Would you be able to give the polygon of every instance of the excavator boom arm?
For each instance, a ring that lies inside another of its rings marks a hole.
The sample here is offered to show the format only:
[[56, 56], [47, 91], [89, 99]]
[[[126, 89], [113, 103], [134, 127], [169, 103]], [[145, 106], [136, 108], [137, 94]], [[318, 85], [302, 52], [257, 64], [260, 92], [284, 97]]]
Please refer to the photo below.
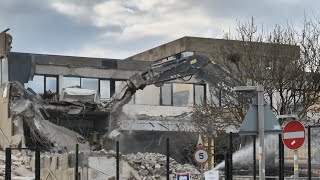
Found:
[[113, 95], [110, 102], [108, 107], [110, 108], [111, 113], [118, 111], [121, 107], [129, 102], [136, 91], [140, 89], [144, 89], [148, 85], [153, 84], [157, 86], [162, 86], [163, 83], [172, 80], [194, 75], [197, 79], [203, 80], [213, 85], [219, 84], [222, 76], [225, 78], [232, 78], [228, 72], [218, 65], [210, 61], [206, 56], [196, 55], [191, 56], [176, 60], [172, 60], [153, 64], [146, 71], [141, 74], [137, 73], [132, 76], [125, 82], [120, 85], [120, 90]]

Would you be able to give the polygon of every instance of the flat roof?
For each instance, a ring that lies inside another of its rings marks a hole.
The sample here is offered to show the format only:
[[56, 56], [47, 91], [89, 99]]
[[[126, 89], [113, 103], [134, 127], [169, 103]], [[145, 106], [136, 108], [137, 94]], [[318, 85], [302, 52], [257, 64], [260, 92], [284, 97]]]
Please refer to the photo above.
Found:
[[206, 54], [210, 53], [214, 54], [226, 52], [226, 50], [231, 51], [242, 53], [240, 47], [242, 48], [248, 45], [253, 45], [256, 54], [263, 56], [269, 56], [273, 54], [274, 48], [281, 48], [284, 54], [290, 54], [299, 57], [300, 49], [299, 51], [299, 46], [294, 45], [280, 44], [271, 43], [253, 42], [245, 42], [236, 40], [216, 39], [212, 38], [196, 37], [192, 37], [186, 36], [172, 41], [150, 49], [127, 58], [126, 60], [153, 61], [161, 60], [174, 55], [180, 53], [188, 51], [193, 52], [198, 52]]

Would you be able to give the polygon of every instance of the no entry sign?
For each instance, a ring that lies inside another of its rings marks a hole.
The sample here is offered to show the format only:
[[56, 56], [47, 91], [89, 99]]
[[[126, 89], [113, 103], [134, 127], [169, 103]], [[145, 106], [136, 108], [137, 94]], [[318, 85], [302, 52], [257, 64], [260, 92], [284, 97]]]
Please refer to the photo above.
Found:
[[295, 120], [292, 120], [287, 123], [286, 124], [283, 129], [282, 139], [287, 148], [294, 150], [295, 150], [301, 147], [303, 144], [305, 140], [305, 129], [303, 125], [299, 121]]

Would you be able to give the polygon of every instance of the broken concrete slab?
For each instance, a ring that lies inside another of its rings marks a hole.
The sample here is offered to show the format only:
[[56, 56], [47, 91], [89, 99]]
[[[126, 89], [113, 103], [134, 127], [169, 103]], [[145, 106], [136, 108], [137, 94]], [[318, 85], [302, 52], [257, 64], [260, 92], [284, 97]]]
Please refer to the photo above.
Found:
[[[31, 95], [27, 93], [27, 92], [21, 84], [17, 83], [12, 83], [11, 85], [12, 87], [10, 92], [12, 96], [10, 103], [10, 112], [12, 116], [13, 121], [22, 117], [24, 125], [27, 125], [30, 130], [31, 135], [34, 140], [40, 141], [41, 144], [47, 146], [46, 148], [53, 152], [70, 151], [75, 149], [76, 144], [79, 144], [79, 149], [84, 150], [89, 150], [89, 143], [79, 134], [73, 131], [63, 127], [57, 125], [45, 119], [42, 113], [43, 112], [45, 116], [49, 116], [44, 109], [40, 109], [38, 105], [42, 106], [40, 101], [32, 101], [32, 98], [27, 98], [26, 94]], [[20, 144], [23, 140], [17, 138], [13, 144]]]
[[24, 135], [19, 134], [17, 134], [13, 136], [11, 140], [11, 148], [18, 148], [22, 146], [22, 142], [24, 137], [22, 136]]
[[33, 178], [35, 177], [35, 173], [29, 170], [22, 166], [20, 166], [16, 168], [12, 171], [15, 173], [15, 174], [20, 176], [27, 177], [33, 177]]
[[100, 102], [97, 90], [93, 90], [87, 89], [77, 88], [72, 87], [68, 88], [64, 88], [61, 93], [60, 96], [60, 101], [65, 101], [69, 102], [82, 101], [84, 102], [91, 101], [98, 103]]
[[12, 174], [11, 180], [34, 180], [34, 178], [32, 177], [27, 177], [13, 176]]

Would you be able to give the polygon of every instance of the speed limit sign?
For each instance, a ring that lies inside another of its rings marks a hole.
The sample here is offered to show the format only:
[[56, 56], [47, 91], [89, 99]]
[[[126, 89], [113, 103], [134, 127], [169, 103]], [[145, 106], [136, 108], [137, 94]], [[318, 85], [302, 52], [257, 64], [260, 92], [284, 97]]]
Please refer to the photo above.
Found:
[[194, 154], [194, 158], [195, 162], [199, 164], [203, 164], [208, 161], [209, 157], [209, 154], [207, 150], [202, 147], [198, 147]]

